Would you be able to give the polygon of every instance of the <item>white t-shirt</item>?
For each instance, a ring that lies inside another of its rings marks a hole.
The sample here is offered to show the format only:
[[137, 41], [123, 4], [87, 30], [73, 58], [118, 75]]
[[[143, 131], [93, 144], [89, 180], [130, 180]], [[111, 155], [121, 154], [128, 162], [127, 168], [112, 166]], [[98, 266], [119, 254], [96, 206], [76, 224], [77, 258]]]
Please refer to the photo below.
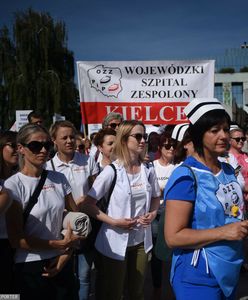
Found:
[[[59, 159], [57, 153], [52, 160], [56, 171], [64, 174], [70, 184], [72, 189], [72, 194], [75, 201], [82, 196], [86, 195], [88, 193], [89, 189], [88, 177], [94, 175], [98, 174], [98, 169], [96, 163], [92, 157], [75, 152], [73, 160], [67, 163], [63, 162]], [[51, 160], [47, 162], [46, 169], [53, 170]]]
[[153, 163], [157, 179], [158, 179], [159, 186], [162, 192], [162, 190], [164, 190], [166, 184], [171, 174], [175, 167], [173, 164], [169, 164], [165, 166], [161, 165], [159, 161], [160, 160], [155, 160]]
[[[131, 218], [135, 218], [139, 216], [141, 216], [145, 214], [146, 197], [145, 188], [145, 183], [142, 181], [141, 172], [140, 172], [136, 174], [131, 174], [127, 173], [129, 179], [131, 191]], [[144, 240], [144, 231], [143, 227], [139, 224], [138, 225], [134, 227], [134, 229], [129, 231], [128, 246], [132, 246], [137, 245], [143, 242]]]
[[[65, 206], [65, 196], [71, 193], [71, 188], [64, 175], [53, 171], [49, 171], [45, 183], [36, 203], [32, 209], [27, 219], [24, 229], [25, 234], [28, 236], [32, 236], [46, 240], [52, 240], [61, 239], [61, 233], [63, 213]], [[40, 178], [27, 176], [19, 172], [5, 181], [4, 185], [8, 190], [12, 196], [14, 201], [18, 201], [22, 206], [24, 210], [27, 205], [30, 198], [39, 182]], [[23, 249], [17, 249], [15, 257], [15, 262], [17, 263], [22, 262], [37, 261], [53, 257], [59, 254], [59, 250], [43, 250], [31, 251]]]
[[164, 166], [160, 164], [159, 160], [154, 160], [153, 163], [155, 171], [156, 176], [157, 178], [161, 193], [160, 208], [159, 206], [158, 214], [162, 214], [161, 213], [164, 207], [163, 192], [166, 185], [170, 176], [172, 173], [175, 167], [175, 165], [171, 164]]

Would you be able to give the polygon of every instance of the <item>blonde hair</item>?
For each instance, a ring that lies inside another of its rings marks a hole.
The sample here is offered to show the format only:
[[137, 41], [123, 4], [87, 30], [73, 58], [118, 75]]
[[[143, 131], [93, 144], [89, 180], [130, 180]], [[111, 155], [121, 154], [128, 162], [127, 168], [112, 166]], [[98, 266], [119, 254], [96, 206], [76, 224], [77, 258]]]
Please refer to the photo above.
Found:
[[49, 130], [50, 135], [55, 141], [57, 133], [57, 132], [59, 128], [63, 127], [67, 127], [72, 129], [75, 135], [77, 134], [77, 131], [74, 125], [70, 121], [64, 120], [60, 120], [62, 121], [57, 121], [53, 124], [51, 126]]
[[[124, 120], [120, 125], [118, 129], [116, 137], [115, 146], [113, 150], [113, 157], [116, 159], [126, 167], [130, 165], [130, 156], [129, 151], [127, 145], [127, 141], [130, 134], [133, 128], [138, 125], [142, 126], [145, 131], [145, 127], [144, 125], [141, 121], [133, 120]], [[144, 161], [144, 158], [145, 152], [139, 156], [140, 163]]]

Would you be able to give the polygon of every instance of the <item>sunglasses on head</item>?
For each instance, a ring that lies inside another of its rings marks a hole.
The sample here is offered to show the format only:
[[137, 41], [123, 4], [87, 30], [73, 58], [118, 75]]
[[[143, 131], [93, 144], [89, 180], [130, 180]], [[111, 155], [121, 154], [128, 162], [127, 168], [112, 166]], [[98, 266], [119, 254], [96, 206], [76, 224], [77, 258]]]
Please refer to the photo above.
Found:
[[39, 153], [42, 149], [44, 147], [46, 151], [50, 151], [52, 149], [53, 145], [54, 144], [50, 141], [44, 142], [34, 141], [29, 142], [31, 143], [26, 144], [22, 144], [23, 146], [28, 148], [31, 152], [35, 153]]
[[117, 125], [119, 128], [120, 124], [121, 123], [116, 124], [118, 123], [111, 123], [107, 126], [109, 126], [113, 129], [116, 129]]
[[8, 146], [12, 148], [13, 149], [17, 149], [17, 144], [14, 142], [9, 142], [7, 143], [3, 146]]
[[238, 144], [241, 140], [243, 142], [247, 139], [244, 137], [237, 137], [235, 138], [231, 137], [231, 139], [235, 140]]
[[144, 133], [146, 134], [137, 133], [136, 134], [132, 134], [128, 135], [131, 136], [135, 138], [139, 143], [141, 142], [142, 138], [146, 141], [148, 137], [148, 134]]
[[163, 144], [163, 146], [161, 147], [163, 147], [167, 150], [169, 150], [172, 146], [174, 150], [176, 148], [176, 144], [174, 143], [169, 143], [167, 144]]

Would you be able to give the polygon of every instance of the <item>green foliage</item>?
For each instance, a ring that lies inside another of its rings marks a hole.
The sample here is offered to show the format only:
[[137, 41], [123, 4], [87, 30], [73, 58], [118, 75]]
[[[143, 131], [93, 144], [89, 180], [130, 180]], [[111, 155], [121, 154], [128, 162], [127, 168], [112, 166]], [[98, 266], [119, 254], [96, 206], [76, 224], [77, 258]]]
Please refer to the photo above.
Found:
[[241, 72], [248, 72], [248, 66], [245, 66], [241, 68], [240, 71]]
[[223, 68], [219, 70], [219, 73], [227, 73], [231, 74], [235, 73], [235, 69], [230, 67], [225, 67], [227, 68]]
[[0, 125], [6, 129], [15, 121], [15, 111], [29, 109], [36, 110], [42, 113], [47, 124], [51, 124], [54, 112], [66, 116], [67, 120], [72, 120], [77, 127], [80, 123], [80, 117], [78, 101], [78, 93], [74, 81], [74, 60], [73, 53], [67, 49], [67, 37], [66, 28], [64, 22], [55, 22], [48, 13], [39, 13], [30, 9], [24, 12], [17, 12], [15, 15], [15, 22], [13, 28], [13, 42], [10, 37], [8, 29], [5, 27], [0, 30]]

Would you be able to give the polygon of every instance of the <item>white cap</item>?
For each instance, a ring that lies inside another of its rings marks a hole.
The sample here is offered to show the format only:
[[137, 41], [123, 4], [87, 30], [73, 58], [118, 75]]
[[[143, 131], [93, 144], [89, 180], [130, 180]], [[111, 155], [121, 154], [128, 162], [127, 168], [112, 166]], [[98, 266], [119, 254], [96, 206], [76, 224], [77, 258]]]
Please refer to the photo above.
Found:
[[238, 125], [234, 124], [233, 124], [231, 125], [230, 126], [230, 131], [238, 129], [239, 131], [240, 129], [240, 127]]
[[214, 98], [195, 98], [184, 108], [184, 112], [188, 118], [191, 123], [194, 124], [206, 113], [212, 110], [225, 110], [224, 108], [218, 99]]
[[183, 124], [179, 124], [175, 126], [172, 132], [172, 136], [171, 137], [176, 140], [180, 142], [182, 141], [185, 133], [189, 126], [189, 123], [181, 123]]

